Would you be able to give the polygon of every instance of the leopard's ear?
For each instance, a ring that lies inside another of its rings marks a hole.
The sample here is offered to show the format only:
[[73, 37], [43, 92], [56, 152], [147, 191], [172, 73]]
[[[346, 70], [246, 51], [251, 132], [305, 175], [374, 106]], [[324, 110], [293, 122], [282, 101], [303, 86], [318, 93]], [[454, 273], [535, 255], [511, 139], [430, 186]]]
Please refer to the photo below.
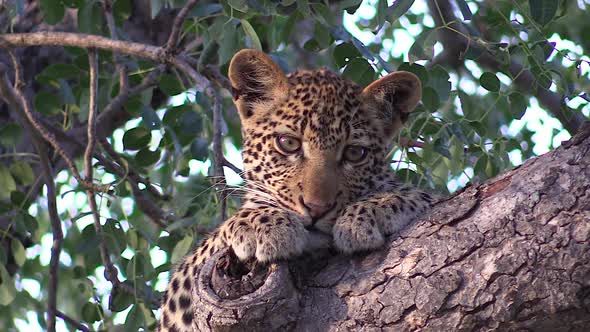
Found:
[[363, 90], [362, 95], [367, 99], [375, 103], [378, 110], [378, 116], [387, 121], [389, 125], [386, 126], [386, 134], [391, 135], [406, 121], [409, 115], [415, 108], [421, 99], [422, 93], [422, 89], [420, 79], [415, 75], [409, 72], [401, 71], [397, 71], [389, 74], [373, 82]]
[[282, 97], [286, 96], [287, 82], [287, 78], [283, 71], [265, 54], [259, 51], [250, 49], [243, 49], [234, 55], [229, 66], [228, 74], [233, 90], [232, 92], [236, 105], [243, 120], [252, 117], [259, 107], [266, 108]]

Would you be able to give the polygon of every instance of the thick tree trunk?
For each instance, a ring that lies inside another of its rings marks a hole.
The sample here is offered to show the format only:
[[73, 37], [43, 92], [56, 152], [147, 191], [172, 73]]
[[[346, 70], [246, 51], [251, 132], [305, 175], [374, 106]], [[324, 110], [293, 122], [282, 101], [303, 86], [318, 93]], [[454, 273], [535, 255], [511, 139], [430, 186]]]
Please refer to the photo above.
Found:
[[399, 238], [393, 239], [381, 251], [350, 257], [337, 255], [272, 265], [255, 291], [233, 300], [220, 298], [214, 290], [220, 264], [215, 263], [223, 257], [220, 253], [207, 261], [196, 277], [195, 301], [197, 305], [195, 327], [199, 331], [285, 331], [410, 331], [486, 331], [490, 330], [515, 331], [590, 331], [590, 124], [586, 124], [575, 137], [556, 150], [535, 159], [484, 184], [473, 186], [439, 204], [426, 216], [406, 229]]

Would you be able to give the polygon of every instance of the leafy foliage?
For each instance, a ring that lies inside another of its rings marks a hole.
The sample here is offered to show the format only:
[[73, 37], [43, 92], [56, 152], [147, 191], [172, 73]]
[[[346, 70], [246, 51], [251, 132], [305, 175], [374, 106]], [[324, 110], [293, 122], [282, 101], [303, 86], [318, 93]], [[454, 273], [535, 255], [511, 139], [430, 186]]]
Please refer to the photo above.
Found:
[[[589, 58], [590, 42], [590, 13], [579, 6], [590, 6], [587, 2], [544, 0], [493, 2], [457, 1], [460, 16], [454, 22], [432, 23], [436, 13], [415, 1], [351, 0], [336, 2], [306, 1], [229, 0], [218, 3], [199, 1], [182, 25], [182, 43], [196, 70], [203, 73], [213, 70], [223, 75], [233, 54], [244, 47], [268, 51], [284, 70], [326, 66], [363, 85], [392, 70], [407, 70], [421, 78], [423, 99], [398, 139], [398, 147], [391, 151], [392, 165], [400, 179], [446, 194], [471, 182], [483, 181], [559, 144], [560, 139], [568, 137], [563, 121], [550, 108], [547, 113], [539, 107], [540, 93], [557, 95], [560, 111], [588, 115]], [[97, 330], [111, 330], [124, 325], [128, 330], [154, 329], [157, 301], [165, 287], [167, 271], [217, 224], [219, 200], [213, 189], [218, 178], [209, 179], [212, 152], [214, 100], [201, 83], [191, 82], [187, 74], [172, 68], [158, 76], [157, 83], [124, 101], [125, 123], [106, 135], [116, 157], [101, 147], [97, 153], [120, 166], [111, 170], [105, 162], [95, 159], [95, 181], [109, 185], [111, 191], [100, 194], [101, 233], [95, 232], [84, 189], [60, 163], [55, 163], [58, 212], [65, 234], [59, 270], [58, 310]], [[31, 135], [9, 116], [0, 118], [0, 215], [6, 222], [0, 222], [0, 330], [13, 330], [24, 326], [46, 328], [46, 310], [51, 233], [46, 194], [38, 185], [43, 182], [37, 154], [31, 147]], [[40, 118], [69, 133], [86, 126], [89, 101], [89, 69], [86, 50], [70, 47], [64, 49], [66, 60], [44, 65], [27, 84], [35, 91], [33, 105]], [[101, 1], [39, 0], [45, 24], [60, 24], [66, 16], [76, 12], [79, 32], [109, 36]], [[122, 92], [115, 59], [111, 53], [100, 51], [98, 104], [101, 111]], [[230, 160], [239, 160], [240, 129], [229, 92], [222, 91], [224, 118], [225, 150]], [[131, 0], [117, 0], [112, 2], [112, 12], [120, 40], [133, 39], [127, 20], [134, 13]], [[158, 69], [156, 64], [138, 58], [123, 57], [130, 85], [136, 85]], [[450, 45], [444, 45], [440, 32], [456, 30], [459, 25], [470, 43], [450, 60], [443, 57]], [[186, 0], [151, 0], [149, 21], [175, 16]], [[105, 265], [97, 248], [104, 242], [125, 287], [114, 287], [105, 278]], [[154, 212], [141, 205], [147, 198], [166, 215], [155, 222]], [[239, 195], [230, 195], [228, 202], [229, 214], [239, 205]], [[516, 83], [525, 71], [532, 76], [526, 89]], [[24, 2], [15, 0], [17, 7], [2, 14], [14, 19]], [[482, 63], [483, 57], [492, 55], [496, 64]], [[516, 62], [523, 70], [516, 75], [510, 70]], [[164, 30], [164, 26], [153, 23], [152, 31]], [[99, 128], [111, 128], [108, 123], [98, 123]], [[76, 144], [59, 137], [61, 144]], [[543, 121], [543, 130], [534, 126]]]

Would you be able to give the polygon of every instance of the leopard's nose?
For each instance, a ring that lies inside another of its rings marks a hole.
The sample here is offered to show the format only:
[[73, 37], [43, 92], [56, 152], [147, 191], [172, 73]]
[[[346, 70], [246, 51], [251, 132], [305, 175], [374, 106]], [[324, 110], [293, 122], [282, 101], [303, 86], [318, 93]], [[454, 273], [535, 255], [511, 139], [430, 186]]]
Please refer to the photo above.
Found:
[[324, 215], [330, 210], [333, 208], [334, 204], [332, 204], [321, 202], [303, 202], [303, 199], [302, 202], [305, 207], [313, 219], [318, 219]]

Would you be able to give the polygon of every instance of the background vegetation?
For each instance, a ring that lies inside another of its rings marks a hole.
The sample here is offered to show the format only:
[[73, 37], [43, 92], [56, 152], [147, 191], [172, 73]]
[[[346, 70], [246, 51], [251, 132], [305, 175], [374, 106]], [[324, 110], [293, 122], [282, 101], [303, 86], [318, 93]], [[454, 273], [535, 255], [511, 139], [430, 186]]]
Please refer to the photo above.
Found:
[[[0, 97], [0, 276], [0, 330], [77, 330], [153, 330], [159, 298], [165, 287], [169, 268], [239, 204], [240, 128], [225, 75], [232, 55], [241, 48], [257, 48], [269, 53], [287, 71], [325, 66], [363, 85], [388, 72], [401, 69], [416, 73], [423, 82], [423, 102], [414, 113], [391, 154], [393, 167], [402, 179], [441, 193], [452, 193], [469, 183], [482, 181], [561, 144], [590, 116], [589, 73], [590, 19], [589, 0], [411, 0], [383, 1], [246, 0], [208, 1], [154, 0], [10, 0], [0, 2]], [[60, 32], [86, 33], [94, 36], [67, 35]]]

